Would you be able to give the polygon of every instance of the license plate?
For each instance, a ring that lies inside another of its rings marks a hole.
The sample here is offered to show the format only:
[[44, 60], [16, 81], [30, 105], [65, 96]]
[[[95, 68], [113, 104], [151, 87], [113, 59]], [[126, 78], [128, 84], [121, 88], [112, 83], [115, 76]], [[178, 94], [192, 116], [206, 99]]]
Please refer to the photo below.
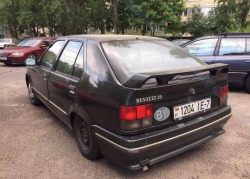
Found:
[[175, 106], [173, 110], [174, 112], [174, 119], [176, 119], [184, 117], [198, 112], [206, 110], [211, 108], [211, 98], [207, 98], [202, 100], [192, 102], [190, 103], [182, 104], [184, 105]]
[[0, 60], [7, 60], [7, 57], [0, 57]]

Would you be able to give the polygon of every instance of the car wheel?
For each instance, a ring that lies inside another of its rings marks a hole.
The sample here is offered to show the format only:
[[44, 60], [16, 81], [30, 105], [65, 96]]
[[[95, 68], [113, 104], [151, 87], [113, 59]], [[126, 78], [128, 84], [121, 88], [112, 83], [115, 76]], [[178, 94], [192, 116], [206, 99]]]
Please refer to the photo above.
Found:
[[33, 91], [32, 82], [31, 84], [30, 79], [28, 83], [28, 88], [29, 98], [32, 105], [37, 106], [41, 104], [41, 101], [38, 99]]
[[8, 47], [6, 46], [8, 45], [4, 45], [4, 48]]
[[34, 54], [30, 54], [26, 57], [29, 58], [36, 59], [36, 55]]
[[7, 66], [11, 66], [13, 64], [11, 63], [3, 63]]
[[101, 153], [97, 144], [93, 133], [91, 133], [89, 125], [87, 121], [78, 116], [76, 116], [74, 120], [74, 125], [75, 137], [78, 144], [79, 149], [83, 156], [91, 160], [96, 159], [101, 157]]
[[245, 86], [248, 93], [250, 93], [250, 75], [249, 75], [246, 81]]

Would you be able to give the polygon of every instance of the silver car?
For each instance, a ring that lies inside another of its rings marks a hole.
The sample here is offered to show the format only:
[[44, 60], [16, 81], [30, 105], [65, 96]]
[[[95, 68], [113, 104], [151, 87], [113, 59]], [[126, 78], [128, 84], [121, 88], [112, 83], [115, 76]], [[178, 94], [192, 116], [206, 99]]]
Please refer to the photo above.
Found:
[[0, 48], [5, 48], [6, 47], [13, 46], [17, 45], [18, 41], [17, 39], [13, 38], [2, 38], [4, 39], [0, 39]]

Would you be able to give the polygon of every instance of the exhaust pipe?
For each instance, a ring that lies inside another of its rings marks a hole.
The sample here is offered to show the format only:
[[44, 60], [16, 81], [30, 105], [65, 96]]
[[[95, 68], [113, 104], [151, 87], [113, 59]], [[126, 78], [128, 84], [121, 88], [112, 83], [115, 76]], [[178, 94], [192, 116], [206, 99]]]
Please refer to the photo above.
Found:
[[148, 169], [147, 165], [144, 165], [142, 168], [143, 172], [147, 171]]

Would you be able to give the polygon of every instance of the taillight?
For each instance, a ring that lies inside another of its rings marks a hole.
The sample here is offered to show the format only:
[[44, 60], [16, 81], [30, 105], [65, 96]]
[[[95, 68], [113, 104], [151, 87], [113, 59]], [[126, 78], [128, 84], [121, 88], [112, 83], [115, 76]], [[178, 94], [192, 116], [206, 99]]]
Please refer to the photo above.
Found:
[[222, 105], [226, 105], [227, 104], [228, 96], [228, 86], [226, 86], [219, 88], [218, 93], [218, 95], [217, 93], [219, 100], [219, 105], [221, 106]]
[[121, 120], [121, 129], [126, 130], [134, 130], [151, 126], [152, 124], [153, 108], [152, 104], [145, 104], [147, 105], [133, 106], [120, 106], [119, 116]]

